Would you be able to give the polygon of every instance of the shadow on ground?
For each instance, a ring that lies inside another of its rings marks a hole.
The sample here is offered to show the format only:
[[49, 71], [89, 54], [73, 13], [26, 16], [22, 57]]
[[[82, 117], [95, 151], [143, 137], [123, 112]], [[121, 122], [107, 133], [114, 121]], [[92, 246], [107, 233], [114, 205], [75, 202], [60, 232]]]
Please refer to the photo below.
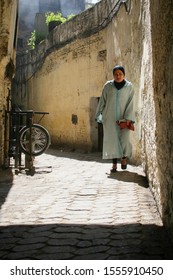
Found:
[[136, 224], [123, 224], [118, 226], [96, 225], [72, 224], [47, 224], [43, 225], [15, 225], [0, 227], [0, 260], [19, 260], [23, 259], [42, 260], [57, 260], [61, 259], [78, 260], [152, 260], [164, 260], [173, 259], [173, 251], [168, 237], [164, 228], [152, 224], [148, 225]]
[[5, 201], [12, 186], [13, 178], [12, 169], [10, 168], [6, 169], [0, 169], [0, 210], [2, 206]]
[[106, 163], [111, 162], [111, 160], [103, 160], [102, 157], [102, 153], [100, 152], [88, 152], [90, 153], [83, 151], [85, 150], [74, 150], [66, 148], [62, 148], [50, 147], [46, 152], [46, 154], [51, 155], [58, 157], [61, 157], [66, 158], [79, 160], [84, 161], [93, 161], [97, 162]]
[[147, 176], [139, 175], [138, 173], [127, 171], [117, 171], [117, 172], [112, 174], [108, 174], [108, 178], [116, 180], [123, 182], [123, 181], [126, 182], [130, 182], [136, 184], [145, 188], [148, 188], [149, 186], [148, 181], [146, 177]]

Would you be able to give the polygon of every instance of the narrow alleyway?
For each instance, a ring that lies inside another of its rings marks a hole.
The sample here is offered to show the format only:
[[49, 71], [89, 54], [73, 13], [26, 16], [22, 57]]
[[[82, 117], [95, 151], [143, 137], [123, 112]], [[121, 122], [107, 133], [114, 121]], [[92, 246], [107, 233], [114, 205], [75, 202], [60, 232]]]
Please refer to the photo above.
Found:
[[118, 165], [119, 171], [113, 175], [108, 174], [111, 166], [110, 162], [101, 160], [101, 153], [93, 153], [87, 154], [49, 149], [48, 152], [35, 159], [36, 173], [32, 176], [27, 176], [24, 171], [16, 176], [10, 169], [0, 171], [0, 259], [36, 259], [43, 260], [69, 259], [100, 260], [105, 259], [109, 260], [132, 259], [173, 259], [170, 241], [164, 228], [154, 200], [141, 167], [129, 166], [126, 171], [122, 171]]

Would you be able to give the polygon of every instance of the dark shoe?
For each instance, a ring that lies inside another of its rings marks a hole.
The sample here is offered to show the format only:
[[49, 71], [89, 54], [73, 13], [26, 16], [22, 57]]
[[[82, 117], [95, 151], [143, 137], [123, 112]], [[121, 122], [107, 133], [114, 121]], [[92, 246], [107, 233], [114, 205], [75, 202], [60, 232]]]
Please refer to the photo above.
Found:
[[117, 164], [114, 163], [111, 170], [109, 171], [112, 173], [113, 173], [117, 172]]
[[121, 160], [121, 169], [127, 169], [127, 158], [125, 157], [124, 156]]
[[117, 171], [117, 169], [113, 168], [110, 170], [111, 175], [112, 173], [116, 173]]

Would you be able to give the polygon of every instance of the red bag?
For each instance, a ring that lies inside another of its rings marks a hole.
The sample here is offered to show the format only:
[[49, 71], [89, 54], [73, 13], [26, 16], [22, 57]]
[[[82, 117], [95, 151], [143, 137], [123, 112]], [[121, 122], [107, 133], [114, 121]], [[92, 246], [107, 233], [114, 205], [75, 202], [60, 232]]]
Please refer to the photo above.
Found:
[[133, 122], [126, 120], [128, 121], [118, 121], [116, 122], [120, 128], [121, 129], [125, 129], [125, 128], [129, 129], [133, 131], [135, 130]]

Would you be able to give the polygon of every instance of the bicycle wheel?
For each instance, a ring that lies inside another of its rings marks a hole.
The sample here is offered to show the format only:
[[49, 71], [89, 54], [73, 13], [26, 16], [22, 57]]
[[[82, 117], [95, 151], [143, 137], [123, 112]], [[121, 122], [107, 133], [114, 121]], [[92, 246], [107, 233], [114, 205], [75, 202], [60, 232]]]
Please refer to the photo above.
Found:
[[[25, 154], [33, 155], [34, 156], [38, 156], [45, 152], [48, 147], [49, 147], [50, 143], [50, 136], [47, 130], [42, 126], [37, 124], [33, 124], [31, 128], [27, 126], [25, 126], [20, 130], [19, 135], [19, 144], [21, 151]], [[30, 148], [30, 144], [31, 142], [31, 146]]]

